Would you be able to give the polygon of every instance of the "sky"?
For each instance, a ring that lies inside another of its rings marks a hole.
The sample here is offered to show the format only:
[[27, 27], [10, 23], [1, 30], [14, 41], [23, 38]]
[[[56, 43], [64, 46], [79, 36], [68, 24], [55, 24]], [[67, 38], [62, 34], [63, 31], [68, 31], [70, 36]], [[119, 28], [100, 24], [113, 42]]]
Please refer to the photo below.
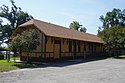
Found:
[[[103, 15], [105, 16], [106, 12], [111, 11], [112, 11], [113, 8], [118, 8], [122, 10], [125, 9], [125, 0], [14, 0], [16, 5], [19, 7], [21, 7], [24, 12], [26, 12], [31, 15], [36, 19], [52, 23], [63, 26], [68, 27], [69, 27], [70, 23], [74, 21], [77, 21], [85, 27], [87, 28], [87, 33], [96, 34], [99, 26], [102, 26], [102, 22], [99, 19], [100, 16]], [[9, 1], [11, 0], [0, 0], [0, 6], [2, 6], [4, 4], [11, 6], [10, 2]], [[4, 22], [6, 22], [5, 20]]]

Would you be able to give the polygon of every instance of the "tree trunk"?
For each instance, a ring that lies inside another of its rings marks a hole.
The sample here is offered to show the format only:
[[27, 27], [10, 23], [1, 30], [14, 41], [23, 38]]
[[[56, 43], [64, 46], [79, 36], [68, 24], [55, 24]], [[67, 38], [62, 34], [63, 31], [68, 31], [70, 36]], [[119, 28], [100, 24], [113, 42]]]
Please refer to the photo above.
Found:
[[15, 55], [16, 57], [16, 53], [15, 51], [13, 56], [14, 62], [16, 62]]
[[31, 58], [29, 54], [31, 53], [27, 52], [27, 63], [31, 64], [29, 63], [31, 63]]

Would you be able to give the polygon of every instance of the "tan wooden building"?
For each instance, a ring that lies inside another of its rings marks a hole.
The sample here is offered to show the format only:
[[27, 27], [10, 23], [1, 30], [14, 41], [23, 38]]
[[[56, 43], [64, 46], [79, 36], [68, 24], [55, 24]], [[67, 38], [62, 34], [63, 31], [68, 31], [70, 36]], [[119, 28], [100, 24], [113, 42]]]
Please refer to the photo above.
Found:
[[[30, 56], [32, 61], [49, 61], [54, 60], [69, 59], [82, 58], [84, 59], [94, 57], [98, 57], [102, 55], [100, 55], [103, 51], [103, 42], [100, 38], [95, 35], [78, 31], [74, 30], [61, 26], [54, 24], [53, 24], [46, 22], [41, 21], [39, 20], [33, 19], [19, 26], [15, 31], [12, 36], [14, 36], [13, 37], [22, 32], [28, 29], [38, 29], [40, 33], [39, 35], [40, 39], [39, 37], [40, 44], [37, 48], [37, 49], [32, 52], [31, 52]], [[27, 53], [23, 52], [21, 54], [21, 60], [24, 61], [26, 60], [26, 54]]]

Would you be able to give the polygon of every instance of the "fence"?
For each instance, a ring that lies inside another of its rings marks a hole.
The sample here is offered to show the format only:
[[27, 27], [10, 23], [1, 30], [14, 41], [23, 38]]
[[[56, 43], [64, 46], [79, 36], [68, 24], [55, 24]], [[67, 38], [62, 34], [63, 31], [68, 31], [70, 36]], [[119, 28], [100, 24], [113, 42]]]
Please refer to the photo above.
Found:
[[110, 56], [114, 56], [125, 55], [125, 50], [115, 50], [107, 52], [108, 55]]

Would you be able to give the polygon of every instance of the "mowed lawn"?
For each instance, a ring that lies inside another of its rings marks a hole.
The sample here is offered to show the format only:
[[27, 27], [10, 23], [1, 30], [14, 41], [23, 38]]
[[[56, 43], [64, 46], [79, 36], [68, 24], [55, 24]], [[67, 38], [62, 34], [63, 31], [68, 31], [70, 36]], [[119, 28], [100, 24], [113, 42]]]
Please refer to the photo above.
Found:
[[12, 61], [8, 63], [7, 60], [0, 60], [0, 72], [8, 71], [16, 69], [18, 69], [18, 67], [14, 65], [19, 64], [21, 63], [16, 63], [12, 62]]
[[7, 62], [7, 60], [0, 60], [0, 72], [4, 72], [17, 69], [28, 68], [33, 68], [39, 66], [35, 64], [33, 64], [22, 63], [12, 62], [14, 61]]

